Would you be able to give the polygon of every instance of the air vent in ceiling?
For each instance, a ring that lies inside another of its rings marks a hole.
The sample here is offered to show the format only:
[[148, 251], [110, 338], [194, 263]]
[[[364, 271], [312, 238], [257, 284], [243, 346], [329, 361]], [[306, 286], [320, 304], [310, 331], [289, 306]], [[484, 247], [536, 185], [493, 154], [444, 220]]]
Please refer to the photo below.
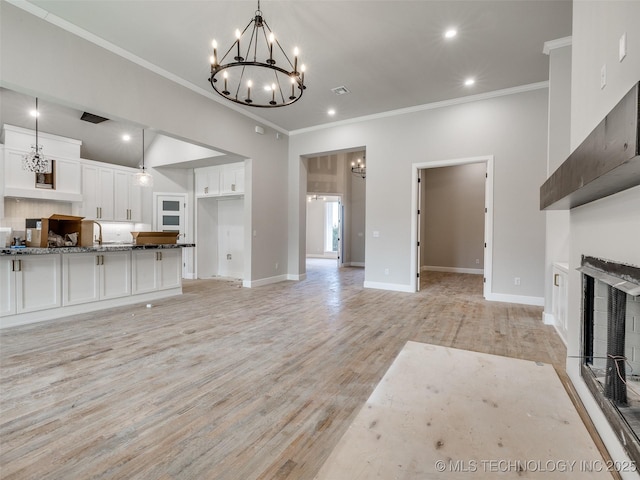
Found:
[[86, 112], [83, 112], [82, 117], [81, 115], [81, 120], [96, 124], [98, 124], [108, 120], [108, 119], [97, 115]]
[[341, 95], [350, 93], [350, 91], [344, 86], [341, 86], [333, 88], [330, 90], [337, 95]]

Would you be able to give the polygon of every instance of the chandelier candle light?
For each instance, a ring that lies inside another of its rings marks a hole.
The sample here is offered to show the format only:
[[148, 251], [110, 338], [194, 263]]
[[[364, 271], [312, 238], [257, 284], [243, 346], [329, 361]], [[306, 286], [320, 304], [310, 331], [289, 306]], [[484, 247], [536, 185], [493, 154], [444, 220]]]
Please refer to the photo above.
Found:
[[[216, 40], [212, 40], [213, 54], [210, 58], [211, 74], [209, 81], [216, 92], [225, 98], [239, 104], [256, 107], [269, 108], [290, 105], [300, 99], [306, 87], [304, 83], [305, 65], [301, 64], [298, 71], [299, 48], [293, 50], [293, 64], [264, 18], [258, 0], [258, 10], [242, 32], [237, 29], [235, 33], [236, 40], [222, 57], [218, 58], [218, 45]], [[291, 83], [290, 95], [284, 91]], [[246, 47], [244, 57], [241, 44]]]
[[32, 150], [23, 157], [22, 166], [23, 170], [24, 170], [36, 173], [51, 173], [51, 168], [52, 166], [50, 160], [46, 158], [42, 152], [42, 146], [39, 145], [38, 140], [38, 119], [39, 115], [38, 104], [38, 98], [36, 98], [35, 121], [35, 145], [32, 145]]

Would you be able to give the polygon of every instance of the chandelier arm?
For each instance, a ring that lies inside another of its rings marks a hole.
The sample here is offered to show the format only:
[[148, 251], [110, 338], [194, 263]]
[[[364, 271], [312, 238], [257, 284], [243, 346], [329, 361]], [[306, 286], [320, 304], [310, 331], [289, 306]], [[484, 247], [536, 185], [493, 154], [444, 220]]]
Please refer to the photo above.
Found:
[[238, 99], [239, 91], [242, 85], [242, 81], [244, 77], [245, 69], [246, 71], [246, 66], [243, 66], [241, 72], [240, 76], [236, 90], [235, 97], [235, 99], [239, 101]]
[[276, 85], [277, 85], [280, 96], [283, 103], [287, 103], [286, 102], [283, 91], [281, 82], [276, 70], [274, 69], [273, 74], [274, 72], [275, 81]]
[[[287, 55], [285, 51], [279, 42], [277, 37], [274, 38], [276, 44], [280, 50], [282, 54], [289, 64], [289, 65], [293, 71], [294, 68], [293, 64]], [[269, 26], [267, 22], [263, 18], [263, 22], [265, 26], [266, 26], [270, 33], [272, 33], [272, 31]], [[295, 73], [297, 72], [292, 72]]]
[[[247, 52], [245, 58], [246, 59], [248, 59], [253, 45], [254, 48], [254, 54], [253, 59], [254, 63], [256, 61], [257, 45], [257, 40], [256, 29], [259, 28], [255, 25], [255, 21], [252, 23], [254, 23], [251, 35], [249, 40], [249, 44], [247, 48]], [[255, 42], [254, 44], [254, 40], [255, 38]]]

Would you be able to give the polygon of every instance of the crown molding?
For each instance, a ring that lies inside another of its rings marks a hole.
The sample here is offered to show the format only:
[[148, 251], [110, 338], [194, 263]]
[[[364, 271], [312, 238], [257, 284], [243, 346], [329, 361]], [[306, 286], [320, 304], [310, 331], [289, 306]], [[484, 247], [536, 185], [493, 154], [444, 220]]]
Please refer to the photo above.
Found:
[[23, 0], [4, 0], [16, 7], [83, 39], [88, 41], [148, 70], [203, 96], [225, 107], [243, 115], [286, 135], [290, 133], [287, 130], [259, 116], [246, 111], [238, 106], [230, 105], [218, 96], [130, 52], [118, 46], [47, 11], [40, 7]]
[[549, 55], [551, 50], [568, 46], [572, 46], [572, 36], [569, 36], [561, 38], [545, 42], [543, 48], [543, 52], [545, 55]]
[[536, 90], [547, 89], [549, 85], [548, 81], [535, 83], [499, 90], [437, 102], [378, 113], [310, 127], [296, 130], [289, 132], [290, 136], [341, 126], [368, 121], [391, 117], [399, 116], [411, 113], [442, 108], [469, 103]]

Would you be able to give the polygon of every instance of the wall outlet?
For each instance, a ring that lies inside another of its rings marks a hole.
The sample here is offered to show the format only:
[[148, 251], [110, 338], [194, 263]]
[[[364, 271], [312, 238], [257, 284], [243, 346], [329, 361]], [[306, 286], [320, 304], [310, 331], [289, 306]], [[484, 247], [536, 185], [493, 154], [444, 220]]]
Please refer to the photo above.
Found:
[[521, 281], [520, 277], [514, 277], [514, 285], [518, 286], [521, 285]]
[[385, 268], [384, 270], [384, 274], [387, 275], [389, 275], [390, 271], [389, 268]]
[[275, 270], [277, 271], [279, 267], [279, 263], [277, 261], [275, 264]]
[[475, 262], [477, 264], [481, 263], [480, 262], [479, 259], [476, 259]]

